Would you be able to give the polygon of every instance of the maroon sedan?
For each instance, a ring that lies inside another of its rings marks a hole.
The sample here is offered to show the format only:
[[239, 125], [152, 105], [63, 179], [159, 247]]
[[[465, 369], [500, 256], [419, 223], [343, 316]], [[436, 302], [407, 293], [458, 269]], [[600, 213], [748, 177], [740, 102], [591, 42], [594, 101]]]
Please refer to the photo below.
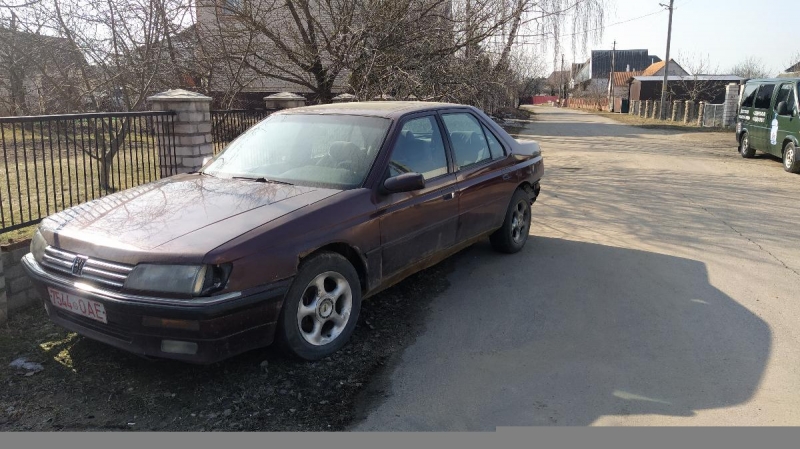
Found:
[[496, 250], [508, 253], [519, 251], [526, 242], [544, 165], [537, 143], [516, 141], [481, 111], [462, 105], [414, 102], [368, 102], [298, 108], [275, 113], [245, 132], [197, 173], [177, 175], [77, 206], [43, 220], [22, 263], [38, 289], [50, 318], [67, 329], [138, 354], [207, 364], [276, 341], [290, 353], [309, 361], [324, 358], [344, 346], [355, 328], [362, 300], [488, 236]]

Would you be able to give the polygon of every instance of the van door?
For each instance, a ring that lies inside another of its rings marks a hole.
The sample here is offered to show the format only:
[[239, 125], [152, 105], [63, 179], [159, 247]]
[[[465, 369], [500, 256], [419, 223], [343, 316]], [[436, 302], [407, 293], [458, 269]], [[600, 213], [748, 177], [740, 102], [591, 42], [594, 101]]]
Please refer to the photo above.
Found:
[[[770, 153], [782, 156], [783, 143], [788, 135], [792, 134], [796, 136], [799, 129], [800, 131], [800, 125], [796, 111], [796, 107], [797, 103], [795, 93], [795, 83], [791, 82], [780, 85], [775, 101], [774, 112], [777, 130], [770, 130], [770, 142], [771, 149]], [[787, 106], [787, 110], [785, 114], [779, 115], [777, 110], [778, 106], [781, 102], [786, 102]]]
[[775, 88], [775, 83], [766, 83], [761, 85], [755, 97], [753, 109], [753, 128], [750, 134], [750, 146], [757, 150], [771, 153], [771, 145], [769, 145], [769, 132], [773, 118], [772, 99]]
[[752, 111], [756, 93], [760, 85], [756, 83], [747, 83], [742, 94], [742, 95], [738, 118], [737, 138], [741, 137], [740, 133], [745, 130], [751, 132], [753, 125], [753, 118]]

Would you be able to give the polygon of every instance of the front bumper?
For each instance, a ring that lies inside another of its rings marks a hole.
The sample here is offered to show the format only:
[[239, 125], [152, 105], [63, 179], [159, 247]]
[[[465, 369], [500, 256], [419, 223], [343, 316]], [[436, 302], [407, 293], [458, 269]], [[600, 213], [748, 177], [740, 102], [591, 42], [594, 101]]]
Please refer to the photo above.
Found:
[[[274, 282], [245, 295], [240, 292], [193, 300], [177, 300], [137, 296], [87, 287], [66, 276], [56, 275], [44, 270], [30, 253], [22, 258], [22, 265], [41, 297], [50, 319], [64, 328], [121, 349], [144, 356], [166, 358], [201, 364], [213, 363], [243, 352], [268, 345], [272, 343], [283, 298], [291, 283], [291, 279]], [[102, 304], [106, 311], [107, 324], [55, 307], [50, 301], [48, 287], [79, 297], [96, 301]], [[164, 340], [185, 343], [197, 349], [192, 353], [164, 352], [162, 347]]]

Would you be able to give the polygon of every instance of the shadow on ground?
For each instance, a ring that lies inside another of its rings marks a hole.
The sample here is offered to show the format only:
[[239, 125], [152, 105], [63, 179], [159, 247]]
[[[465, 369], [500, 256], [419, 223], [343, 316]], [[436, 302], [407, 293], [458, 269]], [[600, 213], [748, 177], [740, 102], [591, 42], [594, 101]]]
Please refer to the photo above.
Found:
[[770, 353], [771, 333], [766, 323], [709, 283], [706, 266], [698, 261], [655, 253], [554, 238], [533, 237], [522, 253], [511, 256], [496, 255], [487, 244], [478, 244], [465, 255], [465, 261], [451, 277], [451, 288], [431, 304], [434, 311], [427, 321], [427, 331], [404, 354], [397, 370], [371, 392], [373, 399], [392, 392], [357, 428], [361, 430], [493, 430], [496, 426], [589, 425], [602, 416], [644, 414], [691, 416], [698, 410], [733, 406], [747, 401], [756, 391]]

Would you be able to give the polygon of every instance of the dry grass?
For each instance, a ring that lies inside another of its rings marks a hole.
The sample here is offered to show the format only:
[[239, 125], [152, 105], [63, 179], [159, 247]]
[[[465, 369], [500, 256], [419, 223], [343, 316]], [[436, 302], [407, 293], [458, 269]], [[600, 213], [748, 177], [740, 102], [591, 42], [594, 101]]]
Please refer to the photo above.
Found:
[[591, 111], [585, 110], [588, 112], [610, 118], [625, 124], [650, 129], [676, 130], [684, 132], [718, 132], [729, 131], [725, 128], [721, 127], [701, 127], [697, 126], [697, 121], [695, 120], [687, 124], [682, 121], [665, 121], [647, 118], [633, 115], [600, 111]]

